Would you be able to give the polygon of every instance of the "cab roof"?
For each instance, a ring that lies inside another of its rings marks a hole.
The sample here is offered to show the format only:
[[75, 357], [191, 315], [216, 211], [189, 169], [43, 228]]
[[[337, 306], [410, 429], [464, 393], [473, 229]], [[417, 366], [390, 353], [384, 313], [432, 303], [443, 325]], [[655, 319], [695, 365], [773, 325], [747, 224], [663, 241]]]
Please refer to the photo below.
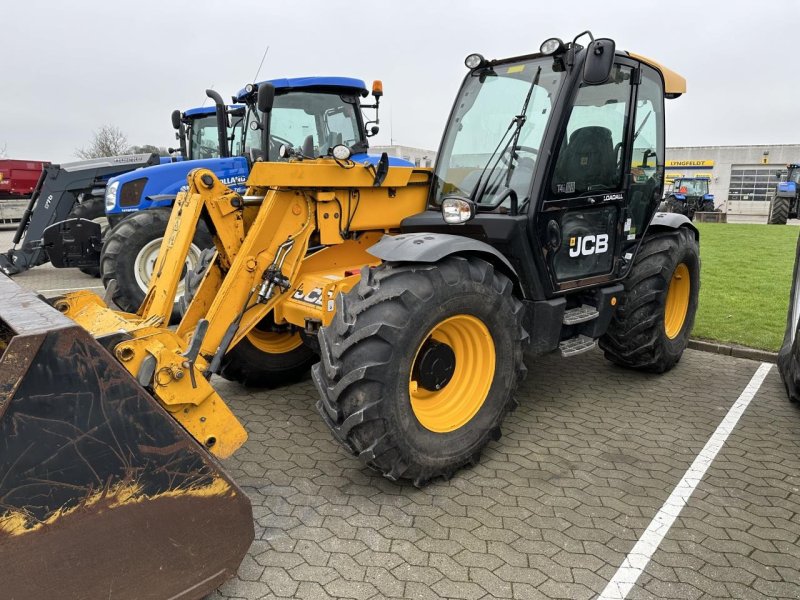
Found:
[[[206, 107], [199, 107], [188, 109], [183, 113], [183, 117], [192, 117], [201, 116], [212, 115], [216, 113], [216, 106], [208, 106]], [[238, 108], [244, 108], [244, 105], [228, 105], [228, 110], [234, 110]]]
[[675, 97], [685, 93], [687, 88], [686, 79], [682, 76], [652, 59], [629, 51], [628, 55], [656, 69], [661, 73], [664, 80], [664, 91], [666, 96]]
[[[365, 82], [359, 79], [346, 77], [313, 76], [312, 77], [285, 78], [266, 80], [255, 85], [260, 85], [263, 83], [271, 83], [277, 91], [311, 87], [341, 88], [344, 91], [354, 91], [365, 96], [368, 92]], [[235, 97], [237, 102], [243, 101], [247, 94], [244, 88], [239, 91]]]

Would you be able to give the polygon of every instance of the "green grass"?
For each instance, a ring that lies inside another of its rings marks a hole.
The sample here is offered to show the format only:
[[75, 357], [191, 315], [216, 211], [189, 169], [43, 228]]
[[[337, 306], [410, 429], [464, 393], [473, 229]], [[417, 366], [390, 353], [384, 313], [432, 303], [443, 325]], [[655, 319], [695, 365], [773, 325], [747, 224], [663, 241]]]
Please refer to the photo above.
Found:
[[701, 285], [699, 306], [693, 332], [693, 337], [775, 351], [779, 348], [784, 334], [789, 294], [799, 228], [794, 226], [776, 226], [749, 224], [700, 224]]

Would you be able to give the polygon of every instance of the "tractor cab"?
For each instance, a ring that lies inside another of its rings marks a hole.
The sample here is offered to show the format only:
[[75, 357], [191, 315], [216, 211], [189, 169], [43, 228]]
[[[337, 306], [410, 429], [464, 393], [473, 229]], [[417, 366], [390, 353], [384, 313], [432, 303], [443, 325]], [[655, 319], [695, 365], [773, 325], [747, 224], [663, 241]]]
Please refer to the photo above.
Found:
[[543, 297], [623, 278], [656, 211], [663, 188], [665, 146], [664, 137], [664, 98], [674, 98], [685, 92], [685, 79], [651, 60], [615, 49], [613, 40], [593, 38], [586, 48], [576, 42], [565, 44], [556, 38], [546, 41], [537, 54], [491, 61], [476, 53], [466, 58], [468, 71], [454, 104], [437, 157], [428, 212], [405, 219], [402, 230], [410, 232], [434, 230], [473, 237], [502, 250], [518, 273], [526, 294]]
[[[374, 82], [372, 92], [375, 104], [363, 105], [360, 100], [370, 95], [363, 80], [344, 77], [306, 77], [302, 78], [276, 79], [246, 86], [234, 97], [234, 101], [248, 104], [243, 145], [245, 153], [252, 161], [263, 160], [272, 162], [288, 158], [309, 159], [332, 156], [334, 147], [343, 146], [347, 151], [347, 158], [356, 161], [369, 160], [376, 163], [377, 158], [367, 156], [368, 138], [377, 133], [379, 100], [382, 95], [381, 81]], [[375, 120], [366, 120], [362, 112], [366, 108], [374, 108], [376, 112]], [[393, 159], [390, 164], [409, 167], [409, 162]]]
[[710, 181], [708, 177], [698, 177], [694, 178], [676, 178], [673, 182], [671, 192], [677, 199], [682, 200], [689, 198], [696, 198], [713, 199], [713, 195], [709, 194], [709, 183]]
[[[216, 106], [191, 108], [182, 113], [176, 110], [173, 114], [173, 125], [176, 130], [176, 137], [179, 141], [181, 154], [188, 160], [217, 158], [221, 156], [220, 148], [219, 123]], [[227, 124], [225, 128], [227, 155], [234, 156], [241, 154], [242, 131], [244, 122], [245, 107], [241, 105], [228, 105], [226, 109]]]

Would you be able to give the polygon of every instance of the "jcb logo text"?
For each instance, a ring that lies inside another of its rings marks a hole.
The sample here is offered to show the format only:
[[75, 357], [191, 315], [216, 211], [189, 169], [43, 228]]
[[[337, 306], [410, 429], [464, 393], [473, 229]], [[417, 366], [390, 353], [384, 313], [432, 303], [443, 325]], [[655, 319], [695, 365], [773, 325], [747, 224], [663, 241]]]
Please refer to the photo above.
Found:
[[602, 234], [598, 235], [591, 235], [579, 237], [570, 237], [570, 248], [569, 253], [570, 257], [574, 257], [605, 253], [608, 249], [608, 234]]

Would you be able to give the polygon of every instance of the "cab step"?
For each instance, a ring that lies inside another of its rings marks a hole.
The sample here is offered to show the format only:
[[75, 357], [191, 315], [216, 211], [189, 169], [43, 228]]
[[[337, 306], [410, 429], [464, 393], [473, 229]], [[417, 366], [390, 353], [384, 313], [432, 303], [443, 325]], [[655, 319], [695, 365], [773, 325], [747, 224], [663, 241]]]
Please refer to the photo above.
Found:
[[584, 304], [582, 306], [569, 309], [564, 312], [563, 321], [563, 325], [574, 325], [595, 319], [599, 316], [599, 312], [596, 307]]
[[580, 335], [564, 340], [559, 343], [559, 348], [563, 357], [571, 357], [593, 349], [597, 346], [597, 340], [584, 335]]

